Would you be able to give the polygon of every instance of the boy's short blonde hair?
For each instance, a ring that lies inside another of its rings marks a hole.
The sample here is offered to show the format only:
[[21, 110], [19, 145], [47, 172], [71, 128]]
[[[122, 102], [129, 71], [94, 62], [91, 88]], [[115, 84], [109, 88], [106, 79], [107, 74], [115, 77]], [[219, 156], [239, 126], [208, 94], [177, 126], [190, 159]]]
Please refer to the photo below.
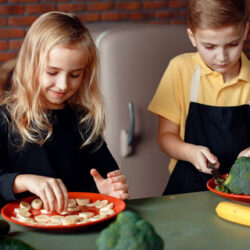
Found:
[[248, 20], [247, 6], [245, 0], [189, 0], [187, 18], [188, 16], [188, 26], [194, 33], [197, 28], [219, 28], [225, 26], [242, 24], [244, 26], [247, 24]]

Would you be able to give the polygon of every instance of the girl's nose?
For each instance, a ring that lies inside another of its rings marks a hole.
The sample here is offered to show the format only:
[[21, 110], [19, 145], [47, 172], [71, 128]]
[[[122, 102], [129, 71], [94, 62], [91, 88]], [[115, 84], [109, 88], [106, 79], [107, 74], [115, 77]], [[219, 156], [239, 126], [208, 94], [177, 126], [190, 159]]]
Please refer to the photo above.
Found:
[[65, 75], [61, 75], [58, 79], [57, 84], [56, 82], [57, 87], [61, 90], [66, 90], [67, 88], [67, 76]]

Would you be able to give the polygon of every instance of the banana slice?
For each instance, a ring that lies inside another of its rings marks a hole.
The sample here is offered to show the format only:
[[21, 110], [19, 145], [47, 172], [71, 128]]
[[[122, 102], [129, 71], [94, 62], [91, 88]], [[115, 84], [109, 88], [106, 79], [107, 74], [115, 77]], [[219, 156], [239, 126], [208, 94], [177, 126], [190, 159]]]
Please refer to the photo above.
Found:
[[69, 216], [65, 216], [62, 220], [63, 221], [61, 221], [63, 225], [67, 225], [76, 224], [79, 220], [80, 222], [80, 217], [76, 215], [67, 215]]
[[84, 206], [90, 203], [90, 199], [86, 198], [76, 198], [76, 201], [78, 205], [83, 206]]
[[115, 212], [114, 211], [113, 209], [107, 209], [103, 210], [99, 210], [99, 214], [102, 215], [111, 215]]
[[85, 219], [87, 219], [94, 216], [95, 214], [92, 212], [83, 212], [79, 213], [79, 216]]
[[40, 223], [44, 223], [45, 224], [50, 222], [51, 221], [49, 216], [47, 215], [38, 215], [34, 217], [35, 221], [36, 221]]
[[114, 204], [112, 203], [110, 203], [100, 208], [100, 212], [102, 210], [109, 210], [113, 208]]
[[67, 215], [69, 213], [67, 211], [63, 211], [59, 214], [63, 215]]
[[25, 212], [20, 212], [16, 213], [17, 217], [22, 218], [26, 218], [31, 217], [31, 213], [27, 211], [23, 211]]
[[81, 209], [81, 207], [79, 206], [71, 206], [73, 207], [68, 207], [68, 211], [71, 212], [80, 211]]
[[43, 205], [42, 201], [41, 200], [37, 198], [38, 199], [34, 199], [31, 203], [31, 207], [35, 209], [41, 209]]
[[19, 220], [21, 222], [27, 223], [30, 224], [35, 224], [36, 222], [31, 218], [24, 218], [20, 217]]
[[99, 200], [95, 202], [95, 207], [98, 208], [104, 207], [104, 206], [108, 204], [108, 200]]
[[76, 224], [84, 224], [88, 222], [90, 220], [82, 218], [80, 219], [79, 220]]
[[14, 211], [16, 214], [19, 213], [24, 213], [30, 211], [26, 209], [28, 208], [15, 208]]
[[41, 209], [40, 212], [43, 214], [49, 214], [50, 212], [49, 211], [45, 209]]
[[28, 202], [22, 201], [20, 203], [20, 208], [21, 208], [25, 209], [30, 210], [31, 206]]
[[68, 203], [68, 207], [75, 207], [76, 205], [76, 200], [74, 199], [69, 199]]
[[96, 215], [90, 218], [89, 217], [89, 221], [96, 221], [104, 218], [108, 216], [104, 215], [99, 215], [101, 214], [97, 215]]
[[60, 223], [60, 225], [63, 218], [64, 220], [64, 216], [58, 215], [54, 215], [50, 217], [51, 221], [51, 222]]

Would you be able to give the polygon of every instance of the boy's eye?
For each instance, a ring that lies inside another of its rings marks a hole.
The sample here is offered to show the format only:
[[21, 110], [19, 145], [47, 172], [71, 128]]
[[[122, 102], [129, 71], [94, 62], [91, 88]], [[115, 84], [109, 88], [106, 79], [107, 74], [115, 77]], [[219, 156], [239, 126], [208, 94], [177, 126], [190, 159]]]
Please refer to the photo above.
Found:
[[215, 47], [212, 45], [205, 45], [203, 46], [207, 49], [213, 49]]
[[229, 46], [233, 47], [238, 46], [238, 43], [230, 43]]

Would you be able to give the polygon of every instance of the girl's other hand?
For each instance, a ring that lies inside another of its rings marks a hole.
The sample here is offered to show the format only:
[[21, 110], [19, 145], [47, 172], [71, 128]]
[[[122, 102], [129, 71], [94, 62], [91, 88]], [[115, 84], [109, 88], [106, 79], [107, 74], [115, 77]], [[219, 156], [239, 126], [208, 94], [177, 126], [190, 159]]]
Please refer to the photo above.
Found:
[[26, 174], [28, 175], [21, 175], [17, 176], [15, 181], [16, 183], [16, 190], [19, 185], [19, 187], [23, 187], [24, 191], [29, 191], [33, 193], [39, 197], [42, 201], [45, 209], [50, 212], [54, 211], [61, 212], [65, 210], [66, 211], [67, 210], [68, 202], [68, 193], [67, 189], [61, 179], [59, 179], [48, 177], [36, 175]]
[[202, 146], [193, 145], [191, 144], [192, 145], [190, 148], [189, 155], [190, 157], [189, 161], [201, 172], [208, 174], [212, 174], [212, 169], [210, 168], [208, 168], [208, 163], [210, 163], [214, 164], [215, 168], [218, 169], [220, 165], [220, 164], [218, 161], [217, 157], [210, 152], [209, 148]]
[[123, 200], [127, 199], [131, 196], [127, 193], [129, 187], [126, 183], [126, 177], [122, 174], [120, 170], [116, 170], [108, 173], [106, 179], [102, 177], [96, 169], [91, 169], [90, 173], [94, 179], [95, 182], [98, 190], [100, 193], [116, 197]]
[[250, 158], [250, 147], [246, 148], [245, 150], [241, 151], [239, 155], [238, 154], [238, 158], [242, 156], [244, 156]]

